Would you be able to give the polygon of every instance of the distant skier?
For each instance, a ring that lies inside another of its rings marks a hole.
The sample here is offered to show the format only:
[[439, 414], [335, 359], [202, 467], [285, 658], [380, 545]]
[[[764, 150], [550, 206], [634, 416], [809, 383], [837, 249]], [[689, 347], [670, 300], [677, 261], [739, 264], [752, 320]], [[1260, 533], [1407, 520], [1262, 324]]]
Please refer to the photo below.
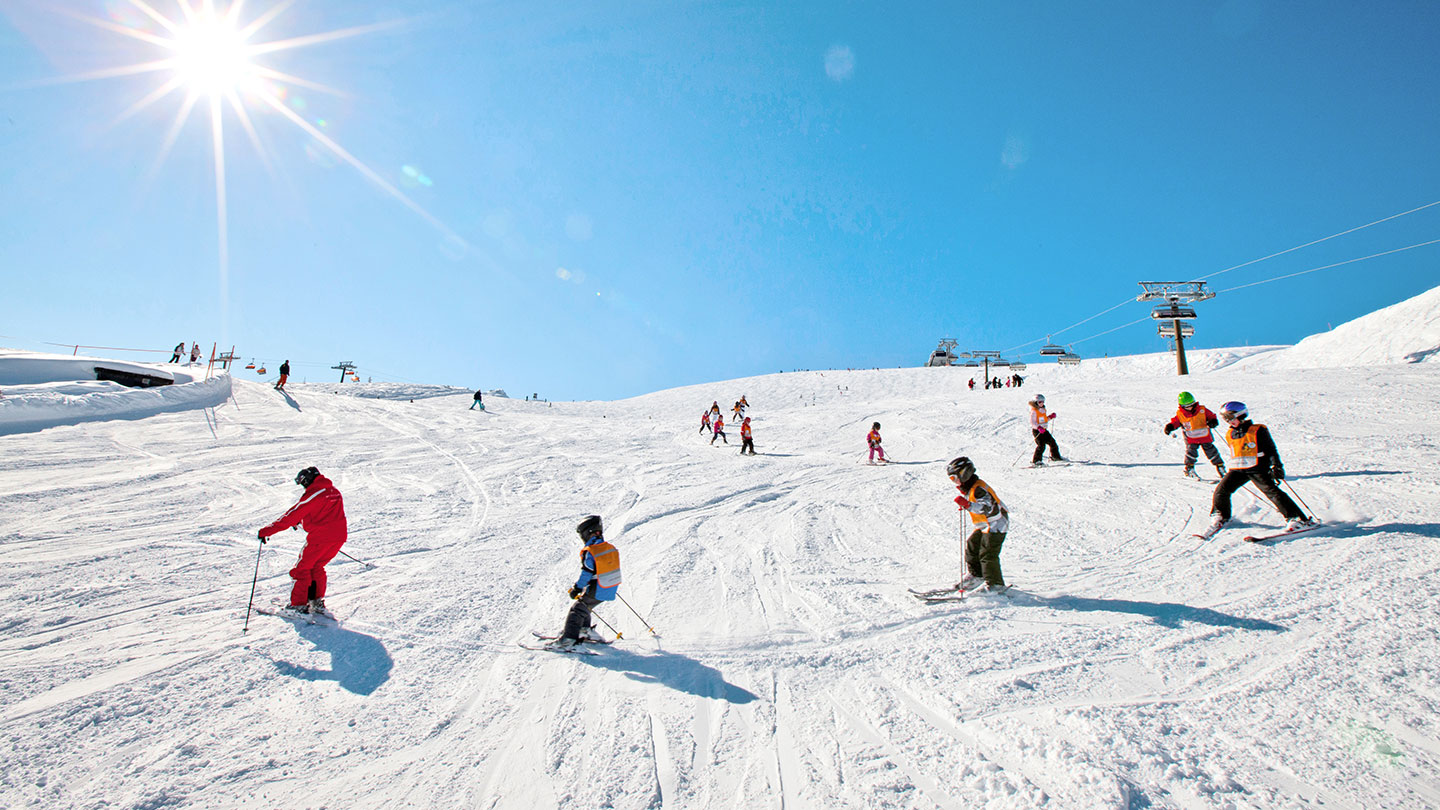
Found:
[[874, 464], [877, 452], [881, 463], [888, 463], [882, 445], [882, 438], [880, 432], [881, 424], [877, 421], [872, 424], [872, 428], [867, 437], [867, 442], [869, 449], [869, 458], [868, 463]]
[[714, 420], [712, 437], [710, 444], [712, 445], [716, 438], [724, 439], [724, 443], [728, 445], [728, 438], [723, 430], [724, 424], [723, 418], [717, 415]]
[[284, 360], [279, 368], [280, 377], [274, 387], [277, 390], [283, 391], [290, 372], [290, 368], [288, 360]]
[[1036, 445], [1032, 460], [1032, 466], [1043, 466], [1042, 457], [1046, 448], [1049, 448], [1051, 460], [1056, 461], [1063, 461], [1057, 444], [1049, 429], [1049, 423], [1059, 414], [1047, 414], [1044, 395], [1037, 395], [1029, 402], [1030, 412], [1030, 424]]
[[968, 386], [972, 392], [975, 386], [975, 381], [973, 377], [969, 379]]
[[301, 470], [294, 481], [306, 489], [298, 502], [273, 523], [259, 530], [258, 536], [263, 545], [270, 536], [298, 524], [305, 530], [307, 538], [296, 565], [289, 573], [294, 581], [287, 610], [299, 614], [311, 613], [326, 614], [324, 600], [327, 582], [324, 566], [338, 554], [348, 535], [347, 524], [342, 497], [331, 481], [312, 466]]
[[713, 417], [717, 417], [721, 415], [720, 409], [718, 405], [718, 400], [716, 401], [712, 401], [712, 405], [710, 411]]
[[744, 408], [748, 408], [748, 399], [743, 394], [739, 401]]
[[732, 409], [732, 413], [734, 421], [738, 421], [743, 417], [744, 407], [737, 399]]
[[1247, 408], [1242, 402], [1233, 401], [1223, 404], [1220, 416], [1230, 427], [1226, 434], [1232, 457], [1230, 468], [1215, 488], [1212, 503], [1213, 520], [1207, 535], [1216, 533], [1227, 524], [1232, 516], [1231, 495], [1246, 483], [1252, 482], [1275, 506], [1287, 521], [1286, 531], [1292, 531], [1316, 524], [1315, 519], [1307, 516], [1280, 488], [1276, 482], [1285, 479], [1285, 472], [1276, 447], [1266, 426], [1250, 422]]
[[1190, 392], [1182, 391], [1178, 397], [1178, 408], [1176, 413], [1163, 429], [1167, 436], [1177, 429], [1183, 429], [1185, 439], [1184, 476], [1199, 478], [1194, 469], [1199, 450], [1203, 450], [1206, 456], [1216, 468], [1218, 476], [1226, 475], [1226, 468], [1218, 451], [1215, 447], [1211, 429], [1218, 426], [1218, 419], [1214, 413], [1198, 403]]
[[177, 364], [181, 362], [182, 356], [185, 352], [185, 342], [181, 341], [174, 349], [172, 357], [169, 362]]
[[200, 357], [201, 350], [197, 340], [192, 345], [190, 356], [190, 364], [193, 365], [197, 364]]
[[703, 435], [707, 430], [711, 430], [711, 411], [707, 410], [702, 412], [702, 418], [699, 433]]
[[954, 499], [962, 512], [968, 512], [975, 528], [964, 543], [965, 576], [954, 588], [963, 591], [975, 589], [983, 583], [987, 592], [1002, 593], [1007, 589], [1001, 569], [1000, 554], [1009, 526], [1008, 511], [992, 487], [977, 477], [974, 464], [965, 456], [954, 458], [947, 466], [947, 473], [961, 494]]
[[750, 417], [745, 417], [742, 423], [741, 430], [742, 446], [740, 452], [743, 455], [748, 454], [752, 456], [756, 454], [753, 441]]
[[574, 602], [568, 611], [562, 633], [550, 646], [561, 649], [569, 649], [585, 640], [600, 640], [592, 625], [592, 610], [598, 603], [614, 600], [622, 580], [619, 551], [604, 539], [601, 516], [589, 515], [576, 528], [584, 546], [580, 552], [581, 570], [578, 578], [568, 593]]
[[482, 391], [478, 389], [473, 394], [473, 400], [469, 410], [473, 410], [478, 406], [482, 412], [485, 410]]

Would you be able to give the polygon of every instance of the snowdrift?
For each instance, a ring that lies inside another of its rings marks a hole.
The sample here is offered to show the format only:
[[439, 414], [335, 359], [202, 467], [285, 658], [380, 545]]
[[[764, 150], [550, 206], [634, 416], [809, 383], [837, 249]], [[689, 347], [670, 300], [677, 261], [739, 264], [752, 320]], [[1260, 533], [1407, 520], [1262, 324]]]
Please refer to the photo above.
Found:
[[[191, 367], [141, 363], [0, 349], [0, 435], [34, 431], [59, 426], [114, 419], [137, 420], [158, 414], [218, 406], [231, 395], [231, 377], [223, 373], [203, 381], [203, 372]], [[127, 375], [167, 379], [174, 384], [148, 388], [131, 388], [112, 381], [96, 379], [96, 367], [119, 371]]]
[[1313, 335], [1268, 359], [1268, 364], [1275, 368], [1351, 367], [1440, 362], [1440, 286], [1419, 295], [1345, 323], [1328, 332]]

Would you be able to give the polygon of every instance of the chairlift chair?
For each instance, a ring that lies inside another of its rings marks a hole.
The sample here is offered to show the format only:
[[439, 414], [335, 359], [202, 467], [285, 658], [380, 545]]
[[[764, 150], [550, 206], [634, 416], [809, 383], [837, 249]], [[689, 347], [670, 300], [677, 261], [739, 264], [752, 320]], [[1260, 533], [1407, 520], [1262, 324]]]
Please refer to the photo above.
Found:
[[1017, 374], [1023, 372], [1027, 369], [1027, 364], [1020, 362], [1010, 363], [1010, 369]]
[[[1158, 332], [1159, 336], [1173, 340], [1176, 336], [1176, 330], [1174, 322], [1160, 322], [1158, 325]], [[1194, 332], [1194, 328], [1193, 324], [1181, 322], [1179, 332], [1182, 337], [1188, 338], [1193, 336]]]
[[256, 374], [264, 376], [267, 372], [267, 369], [263, 365], [256, 370]]
[[253, 360], [244, 367], [250, 371], [256, 369], [256, 365]]
[[1064, 348], [1058, 344], [1048, 343], [1039, 350], [1039, 354], [1043, 356], [1053, 356], [1057, 357], [1062, 356], [1066, 353]]
[[1060, 356], [1057, 361], [1061, 365], [1070, 365], [1075, 366], [1081, 364], [1081, 357], [1077, 354], [1073, 352], [1066, 352]]
[[1180, 320], [1195, 319], [1197, 315], [1195, 309], [1175, 303], [1157, 305], [1152, 311], [1152, 318], [1158, 320]]

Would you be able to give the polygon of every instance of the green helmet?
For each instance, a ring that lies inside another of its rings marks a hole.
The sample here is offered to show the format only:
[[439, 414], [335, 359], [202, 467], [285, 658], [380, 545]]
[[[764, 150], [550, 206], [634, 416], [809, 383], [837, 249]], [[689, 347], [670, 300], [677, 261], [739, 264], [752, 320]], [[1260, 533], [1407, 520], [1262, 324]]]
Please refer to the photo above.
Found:
[[1178, 402], [1180, 406], [1186, 406], [1193, 405], [1196, 401], [1193, 395], [1187, 391], [1181, 391], [1178, 397]]

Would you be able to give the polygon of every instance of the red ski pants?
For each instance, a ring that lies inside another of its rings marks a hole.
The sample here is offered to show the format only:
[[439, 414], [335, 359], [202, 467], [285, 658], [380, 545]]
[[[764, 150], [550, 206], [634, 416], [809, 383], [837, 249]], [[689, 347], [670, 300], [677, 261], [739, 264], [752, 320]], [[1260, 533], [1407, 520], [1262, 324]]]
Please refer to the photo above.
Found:
[[311, 589], [313, 584], [313, 597], [319, 599], [324, 598], [326, 592], [327, 578], [324, 568], [338, 553], [346, 538], [343, 536], [335, 538], [324, 538], [309, 536], [296, 565], [289, 573], [294, 582], [290, 598], [290, 605], [304, 605], [311, 596]]

